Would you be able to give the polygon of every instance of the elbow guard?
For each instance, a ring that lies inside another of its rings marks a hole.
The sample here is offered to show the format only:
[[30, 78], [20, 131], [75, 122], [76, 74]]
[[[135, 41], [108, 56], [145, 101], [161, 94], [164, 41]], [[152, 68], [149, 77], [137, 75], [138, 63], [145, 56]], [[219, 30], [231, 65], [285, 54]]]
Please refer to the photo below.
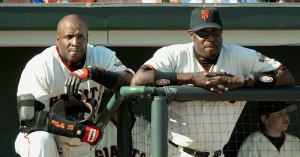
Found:
[[[36, 100], [32, 94], [24, 94], [26, 95], [21, 95], [17, 97], [17, 108], [19, 117], [20, 127], [21, 128], [19, 128], [21, 132], [30, 132], [31, 129], [29, 128], [32, 128], [33, 123], [38, 123], [36, 127], [43, 128], [45, 127], [45, 125], [48, 113], [44, 111], [41, 110], [43, 110], [45, 106], [40, 102]], [[37, 121], [36, 122], [37, 119], [41, 119]]]

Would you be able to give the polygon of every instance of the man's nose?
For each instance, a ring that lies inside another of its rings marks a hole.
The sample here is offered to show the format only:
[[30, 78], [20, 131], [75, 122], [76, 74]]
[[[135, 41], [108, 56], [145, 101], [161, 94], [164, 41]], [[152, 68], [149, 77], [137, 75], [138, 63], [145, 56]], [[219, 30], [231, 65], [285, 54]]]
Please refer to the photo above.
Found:
[[80, 42], [79, 38], [75, 37], [73, 37], [71, 42], [72, 44], [72, 45], [76, 46], [80, 44], [79, 40]]

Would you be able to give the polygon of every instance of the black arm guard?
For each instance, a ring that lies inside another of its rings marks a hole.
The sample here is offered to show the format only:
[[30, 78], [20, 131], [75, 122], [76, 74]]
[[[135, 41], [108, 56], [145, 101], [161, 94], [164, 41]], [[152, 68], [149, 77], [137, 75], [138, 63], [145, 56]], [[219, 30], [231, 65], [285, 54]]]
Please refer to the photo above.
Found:
[[104, 86], [108, 89], [112, 89], [115, 85], [117, 82], [119, 78], [119, 75], [116, 73], [99, 68], [92, 66], [87, 66], [91, 74], [91, 79]]
[[[81, 127], [78, 123], [68, 120], [65, 119], [63, 115], [60, 115], [60, 113], [53, 113], [55, 112], [50, 113], [46, 111], [43, 111], [44, 107], [44, 104], [36, 100], [32, 94], [25, 94], [27, 95], [22, 95], [17, 97], [17, 105], [19, 116], [20, 124], [19, 131], [25, 133], [30, 133], [36, 131], [46, 131], [52, 133], [69, 137], [78, 137], [82, 135], [76, 135], [75, 133], [77, 129], [84, 128], [85, 127]], [[55, 106], [60, 106], [64, 107], [64, 104], [59, 101]], [[79, 133], [81, 132], [83, 131], [79, 131]]]
[[46, 123], [48, 112], [42, 111], [44, 108], [44, 104], [43, 104], [40, 102], [35, 100], [34, 96], [31, 94], [24, 94], [26, 95], [21, 95], [17, 97], [17, 107], [19, 116], [20, 126], [19, 128], [20, 132], [25, 132], [29, 133], [35, 130], [45, 130], [46, 128]]
[[34, 119], [29, 122], [26, 123], [26, 125], [22, 125], [22, 122], [19, 128], [19, 131], [25, 133], [30, 133], [36, 131], [48, 131], [48, 126], [47, 128], [48, 120], [48, 112], [44, 111], [36, 111]]
[[[65, 101], [61, 100], [54, 104], [50, 112], [43, 111], [45, 105], [38, 106], [42, 104], [34, 99], [34, 96], [29, 94], [30, 95], [25, 95], [18, 97], [18, 109], [20, 120], [20, 126], [19, 131], [25, 133], [30, 133], [36, 131], [44, 131], [55, 134], [72, 138], [76, 137], [81, 139], [81, 141], [91, 144], [96, 144], [101, 137], [102, 131], [101, 133], [100, 129], [92, 125], [87, 125], [85, 124], [93, 115], [94, 117], [94, 112], [92, 104], [96, 104], [98, 102], [92, 100], [88, 101], [84, 100], [84, 102], [77, 100], [71, 100]], [[87, 109], [90, 113], [87, 119], [81, 120], [80, 119], [72, 121], [67, 119], [64, 113], [65, 107], [70, 108], [70, 107], [75, 108], [80, 107], [80, 109], [84, 109], [82, 107], [89, 108]]]

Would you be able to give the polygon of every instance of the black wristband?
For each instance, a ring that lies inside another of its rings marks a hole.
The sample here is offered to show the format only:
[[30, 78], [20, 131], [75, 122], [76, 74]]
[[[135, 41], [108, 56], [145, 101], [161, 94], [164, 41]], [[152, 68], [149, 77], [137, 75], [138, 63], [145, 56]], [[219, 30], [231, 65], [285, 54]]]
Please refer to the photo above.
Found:
[[257, 87], [275, 87], [277, 83], [277, 79], [276, 75], [274, 71], [270, 72], [262, 73], [256, 73], [254, 74], [255, 84], [254, 86]]
[[105, 69], [98, 69], [97, 67], [91, 66], [86, 67], [88, 68], [91, 74], [91, 79], [104, 86], [109, 89], [112, 89], [115, 85], [117, 82], [119, 78], [119, 75], [113, 72], [104, 70]]
[[167, 72], [155, 71], [154, 76], [155, 85], [158, 86], [174, 85], [178, 84], [177, 83], [177, 76], [175, 72]]

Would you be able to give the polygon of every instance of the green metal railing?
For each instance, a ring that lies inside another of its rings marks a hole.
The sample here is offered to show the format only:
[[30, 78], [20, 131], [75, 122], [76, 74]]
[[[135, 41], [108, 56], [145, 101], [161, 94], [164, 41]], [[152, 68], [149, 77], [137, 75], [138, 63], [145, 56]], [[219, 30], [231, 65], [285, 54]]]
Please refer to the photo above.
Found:
[[[122, 110], [118, 115], [122, 117], [127, 117], [121, 115], [125, 113], [124, 106], [126, 109], [126, 106], [121, 105], [123, 101], [130, 98], [134, 98], [143, 96], [151, 97], [153, 100], [151, 106], [151, 142], [152, 146], [151, 155], [155, 157], [166, 157], [168, 153], [167, 144], [167, 133], [168, 121], [167, 104], [173, 101], [180, 101], [203, 100], [211, 100], [215, 101], [219, 100], [244, 101], [242, 100], [253, 101], [300, 101], [300, 87], [290, 87], [258, 89], [252, 88], [232, 90], [221, 94], [214, 93], [204, 89], [195, 87], [176, 86], [156, 87], [148, 87], [144, 86], [134, 87], [130, 87], [124, 86], [116, 93], [113, 96], [108, 103], [107, 106], [98, 118], [98, 127], [104, 128], [107, 123], [111, 118], [117, 111], [120, 106]], [[125, 142], [120, 142], [122, 143], [118, 143], [118, 154], [122, 154], [122, 157], [129, 157], [131, 152], [130, 145], [125, 145], [127, 144], [120, 145]], [[120, 132], [117, 137], [126, 137], [126, 135], [122, 135], [122, 133], [130, 133], [128, 130], [129, 127], [125, 123], [121, 125], [124, 128], [119, 128], [118, 132]], [[123, 119], [123, 122], [127, 121]]]

